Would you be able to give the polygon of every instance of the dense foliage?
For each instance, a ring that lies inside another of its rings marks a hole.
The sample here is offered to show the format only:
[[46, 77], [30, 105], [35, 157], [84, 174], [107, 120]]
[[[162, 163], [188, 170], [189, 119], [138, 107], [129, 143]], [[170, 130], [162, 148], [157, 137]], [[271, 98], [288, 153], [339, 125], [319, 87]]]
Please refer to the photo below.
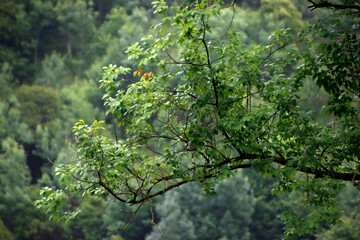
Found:
[[[336, 223], [339, 216], [339, 211], [334, 198], [343, 185], [339, 180], [357, 182], [360, 178], [357, 173], [359, 150], [359, 107], [353, 104], [359, 98], [358, 71], [355, 60], [358, 56], [358, 25], [354, 24], [352, 32], [345, 30], [336, 36], [343, 41], [323, 41], [311, 32], [300, 34], [296, 41], [306, 41], [304, 53], [296, 51], [302, 46], [291, 47], [295, 39], [285, 30], [276, 31], [269, 38], [269, 43], [264, 46], [246, 46], [231, 25], [223, 32], [211, 33], [212, 25], [210, 19], [221, 14], [222, 9], [231, 7], [235, 10], [234, 2], [230, 5], [223, 5], [219, 2], [197, 2], [171, 6], [164, 1], [154, 1], [155, 12], [164, 16], [161, 22], [153, 26], [155, 32], [127, 49], [130, 59], [139, 59], [138, 68], [133, 75], [143, 76], [136, 82], [126, 78], [131, 69], [112, 65], [104, 68], [101, 86], [105, 91], [104, 100], [109, 113], [117, 117], [127, 130], [126, 138], [111, 140], [97, 133], [101, 122], [96, 122], [90, 126], [81, 121], [73, 128], [79, 148], [78, 161], [73, 164], [59, 165], [56, 171], [69, 194], [78, 194], [79, 190], [91, 196], [111, 195], [117, 201], [138, 204], [135, 214], [145, 201], [181, 185], [195, 181], [201, 183], [206, 194], [213, 193], [216, 182], [231, 175], [234, 169], [256, 167], [263, 173], [278, 179], [278, 184], [274, 191], [299, 191], [307, 195], [304, 200], [309, 212], [299, 218], [287, 213], [284, 217], [288, 236], [305, 234], [322, 226], [324, 220], [331, 224]], [[328, 111], [334, 115], [333, 124], [320, 124], [313, 121], [313, 114], [298, 107], [301, 99], [298, 95], [304, 78], [309, 75], [329, 94]], [[58, 210], [52, 206], [58, 195], [65, 198], [59, 190], [43, 189], [44, 199], [38, 203], [49, 206], [54, 216], [58, 217]], [[157, 72], [142, 72], [145, 65], [157, 66]], [[303, 63], [292, 75], [288, 73], [287, 66], [292, 66]], [[316, 31], [328, 33], [328, 29], [315, 26]], [[321, 52], [320, 56], [314, 56], [312, 52]], [[179, 84], [171, 84], [175, 78]], [[313, 8], [322, 7], [314, 3]], [[336, 23], [332, 28], [340, 28]]]

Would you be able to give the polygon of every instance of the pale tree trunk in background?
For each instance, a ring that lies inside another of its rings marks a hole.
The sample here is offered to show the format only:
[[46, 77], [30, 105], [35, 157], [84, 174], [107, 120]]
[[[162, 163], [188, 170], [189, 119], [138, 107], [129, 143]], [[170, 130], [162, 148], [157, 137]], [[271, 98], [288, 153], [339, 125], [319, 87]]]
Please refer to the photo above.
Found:
[[71, 37], [68, 35], [66, 36], [67, 40], [67, 48], [69, 59], [72, 59], [72, 44]]
[[35, 42], [34, 55], [34, 64], [36, 65], [38, 61], [38, 54], [39, 44], [39, 40], [40, 30], [37, 30]]

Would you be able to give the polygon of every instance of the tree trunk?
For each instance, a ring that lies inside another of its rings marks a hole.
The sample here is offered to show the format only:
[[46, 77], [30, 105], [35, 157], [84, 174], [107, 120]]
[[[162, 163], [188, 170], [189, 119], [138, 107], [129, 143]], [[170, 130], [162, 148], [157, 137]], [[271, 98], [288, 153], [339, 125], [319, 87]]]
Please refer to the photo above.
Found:
[[39, 40], [40, 30], [37, 30], [35, 43], [34, 54], [34, 64], [37, 65], [38, 60], [38, 56]]
[[71, 38], [68, 34], [67, 37], [67, 48], [69, 59], [72, 59], [72, 43]]

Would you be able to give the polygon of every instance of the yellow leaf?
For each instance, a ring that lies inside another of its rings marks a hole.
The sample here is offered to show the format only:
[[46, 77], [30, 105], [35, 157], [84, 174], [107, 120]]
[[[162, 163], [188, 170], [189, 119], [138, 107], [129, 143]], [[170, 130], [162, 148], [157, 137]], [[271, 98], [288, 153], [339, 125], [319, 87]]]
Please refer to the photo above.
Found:
[[143, 66], [138, 66], [138, 70], [136, 70], [133, 74], [134, 78], [136, 75], [141, 76], [141, 75], [143, 72]]

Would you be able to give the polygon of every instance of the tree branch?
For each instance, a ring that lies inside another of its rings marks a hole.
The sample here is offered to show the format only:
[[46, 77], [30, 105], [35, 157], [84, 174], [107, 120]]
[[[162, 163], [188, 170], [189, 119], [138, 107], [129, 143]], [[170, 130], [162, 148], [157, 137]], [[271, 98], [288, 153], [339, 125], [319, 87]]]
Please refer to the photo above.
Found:
[[307, 0], [313, 5], [308, 6], [311, 10], [312, 11], [318, 8], [329, 8], [335, 10], [341, 9], [344, 10], [346, 9], [355, 10], [360, 13], [360, 5], [355, 5], [357, 4], [351, 5], [337, 4], [331, 3], [326, 0], [327, 1], [322, 1], [318, 3], [312, 0]]

